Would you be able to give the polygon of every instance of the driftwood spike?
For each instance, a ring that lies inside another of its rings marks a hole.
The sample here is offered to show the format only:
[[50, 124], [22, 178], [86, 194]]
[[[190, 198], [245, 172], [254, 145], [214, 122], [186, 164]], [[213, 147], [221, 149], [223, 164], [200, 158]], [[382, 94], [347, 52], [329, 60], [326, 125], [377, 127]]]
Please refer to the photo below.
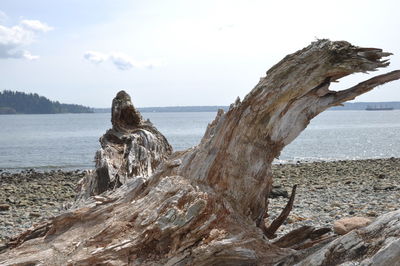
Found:
[[392, 81], [400, 79], [400, 70], [396, 70], [385, 74], [379, 75], [358, 84], [350, 88], [345, 90], [339, 91], [327, 97], [333, 102], [331, 104], [341, 103], [347, 101], [352, 100], [358, 96], [367, 92], [378, 86], [386, 83]]
[[297, 185], [292, 186], [292, 191], [289, 199], [285, 207], [282, 211], [280, 215], [270, 224], [270, 226], [265, 229], [265, 235], [270, 239], [276, 238], [276, 232], [279, 228], [282, 225], [289, 215], [293, 207]]

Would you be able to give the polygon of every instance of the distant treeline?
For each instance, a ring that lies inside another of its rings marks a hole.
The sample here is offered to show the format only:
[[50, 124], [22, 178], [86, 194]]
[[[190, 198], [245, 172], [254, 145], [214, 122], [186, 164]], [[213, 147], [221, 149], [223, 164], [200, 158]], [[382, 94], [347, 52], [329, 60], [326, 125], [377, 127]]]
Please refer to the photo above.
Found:
[[37, 95], [36, 93], [32, 94], [33, 93], [27, 94], [28, 93], [7, 90], [3, 90], [5, 91], [0, 92], [0, 114], [44, 114], [67, 113], [92, 113], [93, 111], [91, 108], [80, 105], [72, 104], [63, 104], [56, 101], [51, 101], [45, 97]]
[[387, 108], [400, 109], [400, 102], [355, 102], [353, 103], [348, 102], [344, 103], [344, 106], [338, 106], [330, 108], [329, 110], [365, 110], [368, 108], [378, 108], [376, 109], [383, 108]]

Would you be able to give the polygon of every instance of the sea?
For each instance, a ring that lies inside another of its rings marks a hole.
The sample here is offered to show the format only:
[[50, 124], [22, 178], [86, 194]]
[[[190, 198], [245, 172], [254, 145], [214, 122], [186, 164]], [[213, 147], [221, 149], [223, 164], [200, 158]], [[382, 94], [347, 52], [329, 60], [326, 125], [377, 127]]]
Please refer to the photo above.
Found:
[[[92, 113], [88, 114], [11, 115], [0, 115], [0, 169], [4, 171], [13, 171], [25, 169], [47, 170], [56, 169], [69, 170], [94, 168], [94, 154], [100, 148], [99, 139], [111, 126], [110, 113]], [[301, 135], [285, 148], [274, 163], [283, 163], [362, 159], [400, 157], [400, 109], [390, 111], [327, 111], [314, 118]], [[183, 150], [198, 144], [204, 133], [207, 126], [215, 117], [215, 112], [156, 112], [152, 113], [141, 113], [144, 117], [149, 119], [166, 137], [175, 150]]]

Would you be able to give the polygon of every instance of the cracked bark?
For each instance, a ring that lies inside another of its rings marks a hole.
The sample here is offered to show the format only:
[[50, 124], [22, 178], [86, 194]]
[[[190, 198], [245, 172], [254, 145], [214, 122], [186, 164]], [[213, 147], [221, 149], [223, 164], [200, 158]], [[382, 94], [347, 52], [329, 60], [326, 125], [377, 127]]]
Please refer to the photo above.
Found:
[[250, 265], [289, 264], [299, 259], [299, 252], [289, 247], [280, 247], [267, 239], [261, 229], [257, 226], [268, 208], [268, 196], [272, 185], [271, 164], [285, 146], [295, 139], [306, 127], [312, 118], [328, 108], [366, 92], [377, 86], [400, 78], [400, 70], [377, 76], [344, 91], [334, 92], [329, 90], [330, 83], [353, 73], [371, 71], [389, 65], [388, 61], [383, 59], [390, 54], [374, 48], [361, 48], [342, 41], [318, 40], [307, 47], [287, 56], [270, 69], [243, 101], [237, 100], [226, 114], [219, 111], [214, 121], [210, 123], [199, 145], [187, 150], [173, 153], [167, 141], [152, 125], [144, 121], [135, 109], [126, 93], [119, 93], [113, 103], [113, 128], [101, 138], [102, 149], [98, 152], [96, 170], [92, 177], [83, 181], [78, 204], [66, 213], [41, 225], [34, 238], [28, 232], [21, 238], [15, 237], [0, 255], [0, 263], [7, 265], [17, 264], [80, 265], [106, 264], [111, 265]]

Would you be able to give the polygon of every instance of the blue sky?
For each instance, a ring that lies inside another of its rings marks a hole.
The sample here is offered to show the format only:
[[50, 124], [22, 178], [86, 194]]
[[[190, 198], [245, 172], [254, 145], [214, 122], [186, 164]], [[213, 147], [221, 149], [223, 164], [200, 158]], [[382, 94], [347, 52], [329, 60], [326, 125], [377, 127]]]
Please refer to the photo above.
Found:
[[[39, 93], [51, 99], [69, 103], [75, 103], [98, 107], [108, 107], [117, 91], [123, 89], [130, 93], [136, 106], [229, 105], [237, 96], [244, 97], [272, 65], [276, 63], [287, 54], [302, 48], [317, 38], [328, 38], [332, 40], [346, 40], [356, 45], [382, 48], [395, 54], [391, 59], [391, 66], [372, 75], [400, 68], [400, 42], [398, 13], [400, 5], [396, 0], [365, 1], [263, 1], [259, 0], [235, 1], [205, 0], [201, 1], [153, 0], [141, 1], [121, 0], [107, 1], [83, 0], [56, 1], [44, 0], [40, 1], [0, 0], [0, 90], [5, 89]], [[358, 101], [400, 101], [400, 81], [395, 81], [356, 99]], [[361, 74], [334, 85], [336, 89], [346, 88], [369, 77]]]

